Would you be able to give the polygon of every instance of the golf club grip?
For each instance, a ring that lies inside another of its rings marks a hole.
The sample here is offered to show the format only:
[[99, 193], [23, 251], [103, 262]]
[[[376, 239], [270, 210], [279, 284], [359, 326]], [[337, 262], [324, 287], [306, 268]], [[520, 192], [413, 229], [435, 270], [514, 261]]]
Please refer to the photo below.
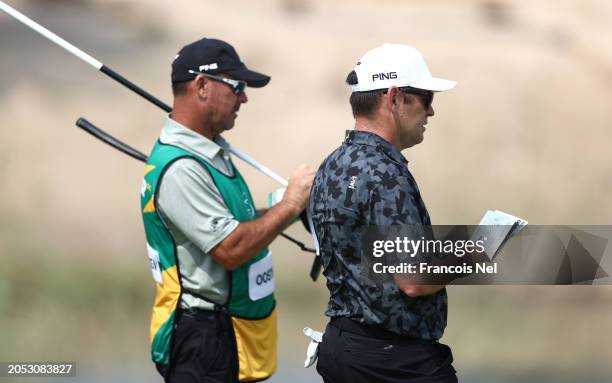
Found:
[[314, 258], [311, 268], [310, 275], [312, 281], [316, 281], [318, 278], [320, 274], [322, 266], [321, 257], [320, 255], [315, 255]]
[[119, 74], [108, 67], [104, 65], [101, 66], [100, 71], [136, 93], [168, 113], [172, 111], [171, 107], [162, 101], [152, 95], [143, 89], [139, 87]]
[[76, 125], [100, 140], [115, 148], [128, 155], [140, 161], [145, 162], [147, 161], [147, 156], [141, 152], [135, 149], [121, 141], [111, 136], [107, 133], [98, 128], [94, 125], [84, 118], [80, 118], [76, 121]]

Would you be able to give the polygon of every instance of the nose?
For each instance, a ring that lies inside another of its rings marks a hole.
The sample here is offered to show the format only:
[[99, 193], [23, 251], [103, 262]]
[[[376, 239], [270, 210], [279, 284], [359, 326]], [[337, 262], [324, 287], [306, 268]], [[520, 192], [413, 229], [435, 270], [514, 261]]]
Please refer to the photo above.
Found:
[[430, 117], [435, 115], [435, 110], [434, 110], [432, 105], [430, 105], [427, 111], [427, 116], [429, 116]]
[[248, 98], [245, 91], [243, 91], [238, 95], [240, 104], [241, 103], [246, 103], [248, 102]]

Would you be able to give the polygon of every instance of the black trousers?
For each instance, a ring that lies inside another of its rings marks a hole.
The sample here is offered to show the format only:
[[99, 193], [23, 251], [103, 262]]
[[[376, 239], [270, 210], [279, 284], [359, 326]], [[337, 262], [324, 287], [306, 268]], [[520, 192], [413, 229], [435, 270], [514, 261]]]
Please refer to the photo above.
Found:
[[455, 371], [452, 365], [453, 357], [449, 347], [438, 342], [381, 335], [381, 331], [369, 331], [367, 327], [357, 324], [349, 319], [333, 320], [327, 327], [320, 345], [317, 367], [318, 373], [322, 376], [325, 383], [370, 383], [374, 382], [379, 383], [458, 383]]
[[223, 313], [199, 310], [197, 311], [183, 311], [179, 313], [174, 339], [170, 355], [171, 366], [165, 377], [165, 383], [229, 383], [238, 382], [238, 366], [236, 345], [230, 317]]

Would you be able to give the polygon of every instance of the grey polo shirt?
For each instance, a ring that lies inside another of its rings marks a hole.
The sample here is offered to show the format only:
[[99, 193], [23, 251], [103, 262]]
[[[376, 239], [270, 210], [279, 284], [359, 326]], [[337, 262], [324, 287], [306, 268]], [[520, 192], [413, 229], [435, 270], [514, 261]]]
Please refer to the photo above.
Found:
[[[196, 307], [212, 310], [213, 304], [195, 296], [199, 295], [220, 304], [224, 304], [228, 297], [230, 282], [228, 272], [207, 253], [230, 234], [239, 224], [226, 205], [220, 193], [207, 170], [193, 158], [184, 158], [173, 162], [166, 171], [159, 186], [157, 206], [175, 242], [183, 289], [196, 294], [183, 294], [180, 303], [181, 308]], [[205, 160], [215, 168], [224, 174], [234, 176], [230, 160], [228, 143], [219, 135], [212, 141], [168, 117], [160, 135], [160, 141], [165, 144], [174, 145], [190, 152]]]

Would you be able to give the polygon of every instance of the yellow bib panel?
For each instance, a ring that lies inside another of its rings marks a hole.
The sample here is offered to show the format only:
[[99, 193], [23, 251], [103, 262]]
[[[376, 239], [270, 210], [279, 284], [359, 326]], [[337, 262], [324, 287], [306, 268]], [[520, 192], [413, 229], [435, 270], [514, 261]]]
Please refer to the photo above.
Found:
[[276, 308], [267, 318], [254, 320], [232, 317], [233, 326], [237, 347], [239, 366], [239, 380], [242, 382], [257, 381], [270, 377], [275, 371], [277, 367], [277, 319]]

